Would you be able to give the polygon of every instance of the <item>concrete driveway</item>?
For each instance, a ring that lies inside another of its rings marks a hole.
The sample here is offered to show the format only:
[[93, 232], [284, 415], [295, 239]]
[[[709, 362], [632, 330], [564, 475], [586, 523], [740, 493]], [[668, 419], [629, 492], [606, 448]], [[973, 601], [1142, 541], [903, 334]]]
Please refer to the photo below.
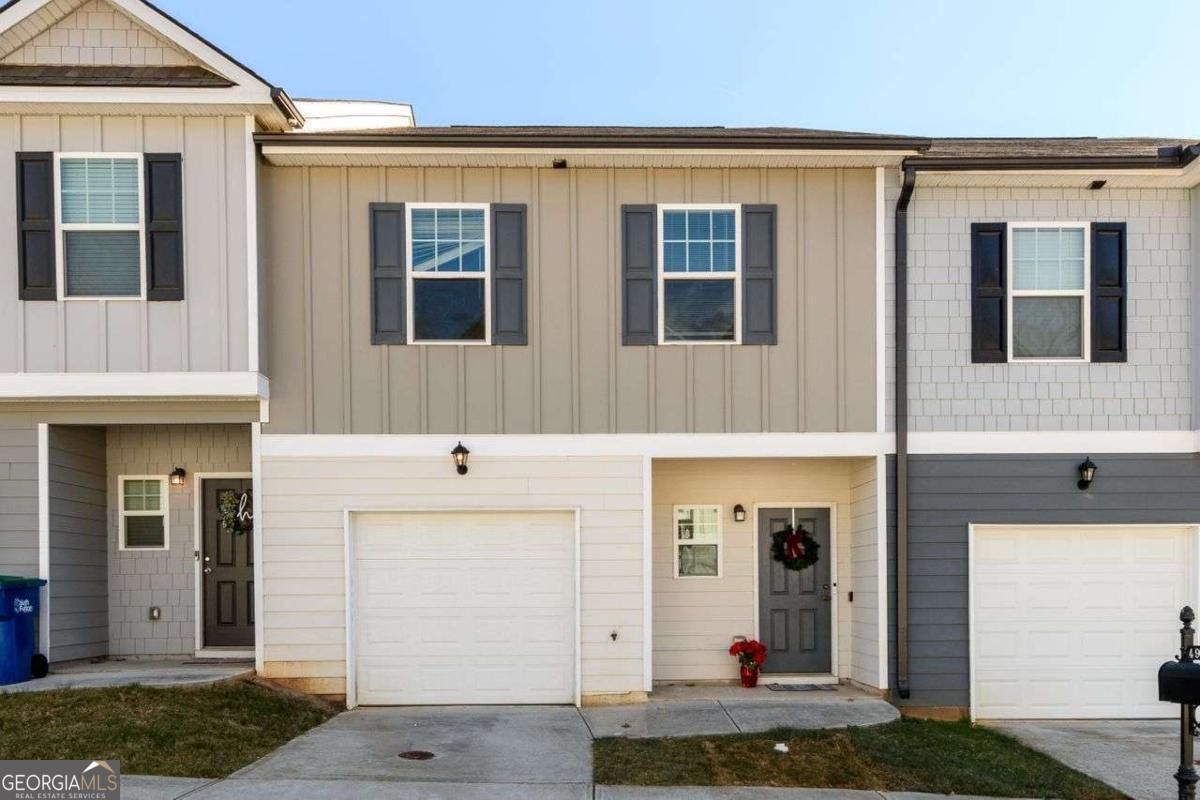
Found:
[[1024, 743], [1055, 758], [1068, 766], [1098, 779], [1138, 800], [1171, 800], [1177, 797], [1177, 786], [1172, 777], [1178, 765], [1179, 730], [1177, 720], [1112, 720], [1012, 721], [991, 721], [984, 724], [1014, 736]]

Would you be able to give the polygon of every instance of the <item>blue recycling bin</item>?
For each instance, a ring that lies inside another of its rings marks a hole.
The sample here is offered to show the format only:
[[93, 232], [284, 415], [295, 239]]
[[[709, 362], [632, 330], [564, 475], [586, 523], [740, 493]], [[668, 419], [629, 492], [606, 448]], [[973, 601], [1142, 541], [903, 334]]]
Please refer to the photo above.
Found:
[[35, 651], [36, 622], [40, 603], [40, 588], [46, 585], [47, 581], [42, 579], [0, 575], [0, 686], [31, 680], [32, 675], [31, 666]]

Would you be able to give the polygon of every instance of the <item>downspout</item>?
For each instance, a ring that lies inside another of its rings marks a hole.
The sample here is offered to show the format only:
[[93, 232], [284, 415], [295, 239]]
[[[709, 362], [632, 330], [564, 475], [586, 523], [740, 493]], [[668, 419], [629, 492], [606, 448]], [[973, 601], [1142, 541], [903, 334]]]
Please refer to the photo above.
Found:
[[909, 679], [908, 614], [909, 609], [908, 586], [909, 571], [908, 556], [908, 442], [907, 315], [908, 209], [916, 182], [916, 169], [912, 166], [904, 165], [901, 190], [895, 212], [895, 277], [894, 281], [895, 359], [896, 541], [897, 635], [897, 693], [900, 699], [908, 699], [910, 695]]

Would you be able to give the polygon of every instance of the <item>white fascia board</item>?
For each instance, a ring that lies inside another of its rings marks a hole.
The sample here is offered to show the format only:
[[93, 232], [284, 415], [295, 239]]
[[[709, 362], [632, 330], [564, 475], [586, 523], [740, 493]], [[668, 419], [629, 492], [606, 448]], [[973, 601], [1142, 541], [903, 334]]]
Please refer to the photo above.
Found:
[[241, 85], [233, 87], [213, 88], [166, 87], [159, 88], [127, 87], [50, 86], [41, 87], [25, 86], [8, 86], [0, 90], [0, 103], [50, 103], [93, 106], [114, 104], [137, 105], [235, 105], [274, 106], [268, 89]]
[[78, 399], [150, 399], [265, 400], [269, 398], [269, 379], [256, 372], [160, 372], [156, 373], [12, 373], [0, 375], [0, 401], [28, 401]]
[[1026, 432], [915, 432], [909, 434], [909, 452], [913, 454], [1076, 454], [1083, 455], [1099, 453], [1117, 454], [1122, 453], [1197, 453], [1198, 432], [1189, 430], [1176, 431], [1048, 431]]
[[511, 435], [263, 435], [262, 454], [268, 457], [449, 457], [450, 452], [460, 440], [469, 448], [473, 457], [598, 457], [629, 456], [661, 458], [773, 458], [796, 457], [872, 457], [892, 450], [892, 436], [875, 433], [841, 433], [821, 434], [799, 433], [743, 434], [587, 434], [569, 435], [547, 434]]

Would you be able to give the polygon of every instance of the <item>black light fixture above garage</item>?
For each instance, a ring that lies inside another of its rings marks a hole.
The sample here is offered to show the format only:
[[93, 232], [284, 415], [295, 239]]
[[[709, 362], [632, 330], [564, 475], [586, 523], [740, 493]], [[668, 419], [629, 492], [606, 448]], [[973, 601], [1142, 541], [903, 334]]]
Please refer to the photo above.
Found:
[[470, 452], [460, 441], [451, 453], [454, 462], [459, 475], [466, 475], [468, 472], [468, 463]]
[[733, 514], [735, 522], [744, 522], [746, 518], [746, 511], [743, 505], [737, 503], [733, 510]]
[[178, 487], [184, 486], [186, 481], [186, 470], [181, 467], [176, 467], [170, 475], [169, 480], [170, 485]]
[[1080, 490], [1085, 490], [1089, 488], [1094, 479], [1097, 467], [1088, 456], [1078, 467], [1080, 478], [1077, 485]]

